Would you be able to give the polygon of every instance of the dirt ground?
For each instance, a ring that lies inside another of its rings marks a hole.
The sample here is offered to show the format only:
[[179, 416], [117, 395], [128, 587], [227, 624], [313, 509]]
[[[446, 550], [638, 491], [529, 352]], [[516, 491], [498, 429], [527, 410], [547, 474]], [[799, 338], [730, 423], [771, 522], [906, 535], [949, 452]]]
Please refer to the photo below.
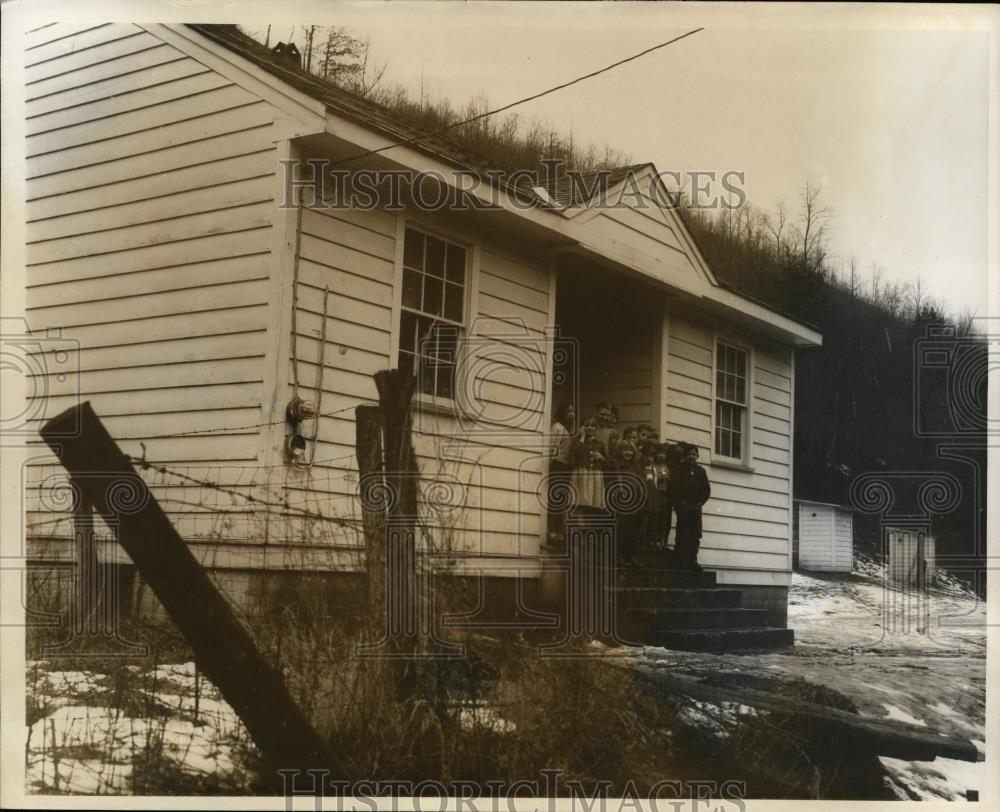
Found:
[[[887, 586], [882, 568], [864, 563], [849, 575], [795, 573], [790, 593], [789, 624], [796, 632], [796, 647], [786, 652], [749, 655], [695, 654], [647, 648], [642, 658], [678, 672], [700, 674], [724, 670], [762, 676], [796, 677], [831, 688], [852, 700], [862, 715], [897, 720], [973, 741], [982, 753], [985, 748], [985, 603], [954, 580], [944, 578], [924, 597]], [[911, 762], [890, 758], [880, 759], [891, 779], [890, 788], [899, 799], [965, 799], [967, 790], [980, 790], [985, 782], [985, 764], [939, 758], [932, 762]]]
[[[790, 593], [789, 624], [796, 632], [796, 647], [787, 651], [761, 654], [700, 654], [653, 648], [614, 651], [614, 657], [632, 658], [673, 671], [703, 676], [725, 673], [750, 680], [792, 677], [832, 689], [852, 701], [862, 715], [898, 720], [971, 740], [983, 751], [985, 716], [985, 604], [956, 582], [944, 578], [928, 595], [920, 597], [886, 586], [881, 568], [865, 563], [850, 575], [794, 574]], [[146, 672], [129, 665], [110, 672], [54, 670], [55, 662], [35, 661], [28, 664], [29, 737], [26, 749], [29, 792], [118, 794], [180, 792], [187, 794], [244, 794], [249, 790], [244, 755], [251, 748], [239, 719], [191, 663], [162, 665]], [[967, 791], [983, 788], [986, 765], [939, 758], [930, 763], [881, 758], [887, 777], [879, 790], [901, 799], [965, 799]], [[754, 714], [752, 707], [712, 708], [696, 703], [688, 710], [711, 725], [724, 715]]]

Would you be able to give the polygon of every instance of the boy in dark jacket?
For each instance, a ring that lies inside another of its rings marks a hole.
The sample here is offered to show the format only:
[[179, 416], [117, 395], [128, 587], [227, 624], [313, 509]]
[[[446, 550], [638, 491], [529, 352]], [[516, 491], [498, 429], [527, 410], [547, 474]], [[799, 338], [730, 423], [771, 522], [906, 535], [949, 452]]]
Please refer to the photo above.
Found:
[[705, 469], [698, 464], [698, 447], [682, 442], [681, 447], [683, 455], [676, 469], [676, 473], [671, 484], [673, 507], [677, 514], [676, 541], [676, 552], [679, 568], [700, 571], [697, 558], [702, 532], [702, 508], [710, 496], [710, 486]]

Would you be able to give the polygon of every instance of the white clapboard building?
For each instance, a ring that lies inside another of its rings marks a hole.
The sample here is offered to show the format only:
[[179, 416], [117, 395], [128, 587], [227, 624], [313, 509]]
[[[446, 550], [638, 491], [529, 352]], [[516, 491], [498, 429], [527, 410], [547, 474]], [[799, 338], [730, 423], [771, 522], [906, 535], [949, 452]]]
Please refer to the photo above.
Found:
[[[447, 137], [427, 137], [381, 108], [311, 76], [229, 26], [95, 23], [49, 25], [27, 33], [27, 316], [32, 335], [42, 341], [44, 415], [87, 399], [126, 452], [157, 464], [143, 473], [195, 555], [209, 568], [234, 573], [349, 570], [363, 567], [360, 526], [316, 519], [358, 517], [354, 406], [376, 402], [375, 371], [420, 365], [421, 338], [432, 324], [450, 327], [465, 350], [423, 379], [414, 439], [423, 479], [442, 484], [428, 526], [464, 571], [531, 584], [544, 564], [545, 510], [538, 496], [547, 465], [546, 436], [556, 403], [574, 397], [583, 413], [603, 399], [618, 404], [621, 426], [651, 423], [664, 439], [696, 443], [711, 481], [700, 560], [725, 585], [739, 585], [749, 606], [768, 607], [783, 621], [792, 569], [792, 503], [795, 349], [820, 345], [818, 332], [726, 288], [713, 276], [650, 163], [626, 167], [610, 177], [609, 198], [625, 182], [632, 188], [617, 206], [570, 198], [566, 189], [534, 190], [491, 177]], [[488, 209], [428, 211], [419, 207], [288, 205], [286, 162], [312, 158], [339, 162], [338, 167], [437, 173], [450, 185], [457, 169], [482, 181], [474, 194], [490, 200]], [[40, 445], [29, 468], [28, 536], [34, 556], [51, 557], [71, 536], [71, 521], [59, 522], [59, 465]], [[314, 403], [320, 415], [295, 427], [301, 447], [291, 456], [286, 409], [294, 396]], [[79, 350], [72, 375], [60, 374], [49, 328]]]

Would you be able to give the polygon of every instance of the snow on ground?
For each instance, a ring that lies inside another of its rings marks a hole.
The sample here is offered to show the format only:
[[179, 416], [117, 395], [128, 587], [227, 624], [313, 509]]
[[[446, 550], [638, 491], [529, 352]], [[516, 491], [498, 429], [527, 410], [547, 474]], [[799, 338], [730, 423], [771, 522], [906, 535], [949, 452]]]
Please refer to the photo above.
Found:
[[[862, 715], [906, 722], [918, 728], [976, 741], [982, 753], [985, 723], [985, 603], [945, 574], [927, 595], [917, 595], [887, 584], [883, 567], [863, 561], [852, 574], [794, 573], [790, 590], [788, 624], [796, 633], [796, 648], [787, 651], [747, 655], [729, 654], [698, 654], [647, 648], [644, 656], [669, 663], [670, 669], [697, 674], [723, 670], [765, 676], [795, 677], [832, 688], [853, 700]], [[981, 790], [985, 782], [985, 765], [939, 758], [932, 762], [912, 762], [882, 757], [893, 788], [901, 798], [965, 800], [967, 789]]]
[[[844, 575], [794, 573], [790, 591], [789, 626], [797, 632], [794, 650], [749, 655], [678, 652], [653, 647], [614, 653], [654, 659], [679, 673], [716, 674], [724, 671], [768, 677], [795, 677], [832, 688], [851, 699], [863, 715], [907, 722], [917, 728], [972, 740], [983, 753], [985, 714], [985, 604], [954, 581], [945, 578], [927, 596], [916, 596], [885, 584], [883, 569], [863, 563], [854, 574]], [[46, 671], [52, 663], [29, 663], [28, 697], [31, 710], [27, 754], [27, 786], [37, 792], [129, 794], [134, 761], [154, 749], [188, 776], [217, 775], [238, 794], [243, 774], [236, 765], [235, 748], [247, 738], [238, 719], [207, 679], [198, 679], [193, 663], [160, 666], [146, 671], [127, 665], [117, 675], [130, 684], [123, 699], [114, 674], [94, 671]], [[986, 765], [940, 758], [928, 763], [882, 758], [892, 788], [902, 799], [965, 799], [967, 789], [982, 790]], [[726, 703], [724, 708], [696, 702], [690, 713], [704, 715], [708, 723], [753, 712], [752, 708]], [[462, 723], [504, 729], [505, 722], [486, 709], [468, 708]]]
[[131, 794], [135, 760], [148, 763], [152, 754], [157, 765], [167, 764], [192, 778], [210, 778], [239, 787], [244, 772], [235, 764], [234, 747], [247, 737], [237, 716], [208, 681], [197, 677], [193, 663], [161, 666], [142, 673], [137, 666], [126, 666], [116, 674], [85, 671], [46, 671], [44, 663], [28, 663], [28, 693], [33, 711], [29, 716], [26, 785], [31, 792], [81, 794]]
[[924, 594], [902, 589], [885, 579], [884, 568], [869, 562], [861, 562], [853, 574], [794, 573], [789, 598], [789, 625], [796, 630], [796, 644], [844, 650], [860, 649], [866, 652], [920, 652], [932, 655], [985, 654], [985, 604], [951, 578], [941, 578], [941, 585]]

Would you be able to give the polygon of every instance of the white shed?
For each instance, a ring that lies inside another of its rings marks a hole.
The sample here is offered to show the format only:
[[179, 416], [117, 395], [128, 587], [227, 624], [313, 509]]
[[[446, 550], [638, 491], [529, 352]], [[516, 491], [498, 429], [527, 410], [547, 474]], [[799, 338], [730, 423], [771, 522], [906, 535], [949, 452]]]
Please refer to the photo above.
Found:
[[796, 500], [794, 544], [797, 552], [797, 567], [807, 570], [851, 572], [853, 566], [853, 514], [850, 508], [834, 504], [802, 500]]

